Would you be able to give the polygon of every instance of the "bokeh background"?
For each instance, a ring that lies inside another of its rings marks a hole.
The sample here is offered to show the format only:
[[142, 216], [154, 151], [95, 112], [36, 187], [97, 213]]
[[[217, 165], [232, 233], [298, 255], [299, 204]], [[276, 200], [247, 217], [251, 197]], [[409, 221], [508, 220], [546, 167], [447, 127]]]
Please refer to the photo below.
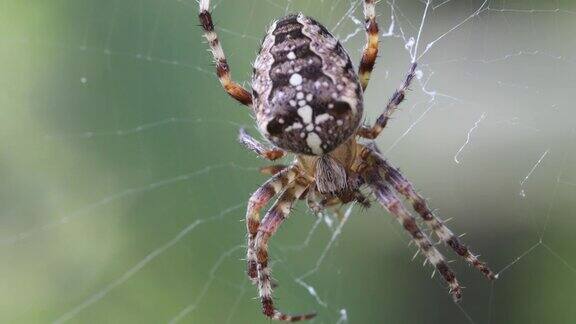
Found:
[[[265, 178], [257, 170], [266, 163], [238, 146], [235, 137], [242, 124], [256, 134], [249, 111], [232, 100], [219, 88], [197, 20], [197, 3], [193, 0], [75, 0], [27, 1], [3, 0], [0, 5], [0, 323], [169, 323], [265, 323], [253, 288], [244, 276], [245, 200]], [[274, 275], [280, 285], [276, 292], [278, 307], [288, 312], [319, 311], [316, 323], [576, 323], [576, 198], [576, 145], [574, 95], [576, 88], [576, 3], [572, 1], [429, 1], [399, 0], [378, 2], [382, 52], [365, 98], [368, 122], [374, 120], [408, 68], [411, 52], [419, 57], [421, 78], [415, 82], [408, 99], [377, 142], [391, 162], [406, 174], [443, 218], [453, 218], [449, 224], [501, 275], [497, 282], [490, 283], [443, 247], [466, 290], [459, 306], [453, 303], [439, 277], [430, 278], [432, 267], [422, 265], [422, 256], [410, 261], [415, 249], [392, 217], [377, 207], [365, 211], [354, 206], [343, 224], [328, 213], [318, 220], [300, 203], [271, 243]], [[288, 12], [302, 11], [319, 19], [342, 40], [356, 63], [363, 43], [361, 1], [278, 0], [216, 1], [213, 15], [235, 78], [247, 84], [259, 42], [270, 21]]]

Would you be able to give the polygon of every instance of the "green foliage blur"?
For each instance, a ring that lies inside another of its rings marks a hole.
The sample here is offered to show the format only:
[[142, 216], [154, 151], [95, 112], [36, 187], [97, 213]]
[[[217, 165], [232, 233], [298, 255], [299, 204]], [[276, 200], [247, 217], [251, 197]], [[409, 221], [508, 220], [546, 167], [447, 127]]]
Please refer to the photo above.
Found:
[[[168, 323], [269, 323], [261, 314], [257, 294], [244, 275], [245, 206], [248, 196], [266, 179], [257, 169], [268, 164], [240, 147], [235, 138], [241, 125], [257, 135], [250, 112], [229, 98], [220, 88], [197, 19], [197, 3], [193, 0], [164, 1], [134, 0], [23, 1], [5, 0], [0, 6], [0, 318], [1, 323]], [[400, 168], [444, 218], [455, 218], [448, 224], [456, 233], [469, 233], [463, 239], [501, 275], [495, 283], [488, 282], [446, 248], [440, 246], [465, 286], [463, 303], [455, 305], [438, 276], [431, 280], [432, 268], [419, 257], [411, 261], [414, 251], [401, 227], [377, 205], [367, 211], [356, 207], [339, 235], [334, 234], [338, 224], [316, 220], [301, 202], [270, 244], [278, 307], [289, 313], [319, 311], [315, 323], [473, 323], [576, 323], [576, 282], [576, 142], [573, 94], [576, 84], [575, 52], [576, 5], [571, 1], [488, 1], [477, 16], [469, 16], [482, 6], [482, 1], [432, 1], [423, 24], [418, 54], [432, 44], [420, 61], [422, 77], [377, 143], [392, 163]], [[358, 63], [364, 41], [360, 1], [275, 0], [231, 1], [215, 1], [214, 18], [235, 79], [247, 84], [258, 45], [269, 22], [287, 12], [302, 11], [319, 19], [343, 41], [354, 61]], [[408, 68], [410, 58], [400, 33], [416, 39], [425, 8], [425, 1], [395, 1], [394, 37], [382, 37], [380, 57], [365, 97], [367, 121], [374, 120]], [[391, 6], [383, 0], [377, 6], [382, 35], [390, 29]]]

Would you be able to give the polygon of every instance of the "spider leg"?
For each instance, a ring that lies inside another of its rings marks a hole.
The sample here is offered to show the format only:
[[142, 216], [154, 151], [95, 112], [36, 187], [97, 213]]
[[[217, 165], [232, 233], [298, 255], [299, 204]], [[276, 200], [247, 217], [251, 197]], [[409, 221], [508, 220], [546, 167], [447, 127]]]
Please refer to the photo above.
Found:
[[358, 131], [358, 135], [364, 138], [371, 139], [375, 139], [381, 132], [386, 126], [388, 121], [393, 113], [400, 104], [405, 98], [406, 91], [410, 85], [415, 76], [415, 72], [417, 65], [416, 63], [412, 63], [409, 71], [404, 81], [400, 86], [394, 93], [387, 104], [385, 110], [378, 118], [375, 123], [372, 127], [362, 126]]
[[364, 0], [364, 12], [365, 20], [366, 42], [359, 67], [358, 72], [362, 89], [365, 90], [369, 82], [371, 73], [374, 67], [378, 54], [379, 34], [378, 36], [379, 30], [376, 20], [375, 11], [375, 0]]
[[259, 169], [260, 173], [267, 175], [274, 175], [280, 172], [288, 167], [287, 165], [279, 164], [274, 164], [276, 165], [271, 165], [262, 167]]
[[449, 246], [459, 255], [481, 272], [489, 279], [495, 279], [495, 275], [487, 265], [479, 260], [466, 246], [460, 242], [458, 238], [441, 220], [436, 217], [427, 205], [425, 199], [418, 194], [411, 183], [395, 168], [390, 165], [387, 161], [374, 154], [377, 163], [384, 172], [384, 177], [396, 190], [410, 201], [414, 209], [434, 232], [436, 236]]
[[258, 287], [264, 315], [272, 319], [293, 322], [312, 318], [317, 314], [293, 315], [288, 315], [281, 312], [276, 309], [273, 303], [272, 294], [271, 275], [268, 263], [268, 241], [277, 230], [281, 223], [287, 218], [293, 203], [297, 199], [302, 195], [309, 185], [308, 181], [303, 178], [298, 178], [287, 187], [267, 213], [258, 229], [258, 233], [255, 240], [258, 266]]
[[369, 168], [364, 174], [365, 178], [373, 193], [377, 201], [390, 213], [395, 216], [412, 238], [422, 253], [426, 258], [439, 272], [450, 287], [450, 292], [456, 302], [461, 298], [461, 287], [454, 273], [449, 267], [441, 254], [434, 246], [418, 226], [415, 219], [406, 209], [402, 204], [400, 200], [386, 184], [384, 180], [379, 173], [377, 169], [373, 168]]
[[211, 15], [209, 11], [210, 1], [208, 0], [200, 0], [199, 5], [199, 19], [204, 32], [204, 36], [208, 42], [216, 64], [216, 72], [222, 86], [229, 95], [241, 103], [247, 106], [252, 106], [252, 95], [240, 85], [231, 79], [230, 69], [228, 64], [217, 34], [215, 31]]
[[283, 157], [286, 153], [285, 151], [277, 148], [270, 148], [266, 147], [260, 142], [247, 133], [245, 129], [241, 128], [239, 132], [238, 139], [243, 146], [257, 154], [259, 156], [267, 159], [272, 161]]
[[277, 194], [284, 188], [291, 183], [292, 183], [298, 174], [297, 167], [288, 167], [272, 177], [256, 190], [251, 196], [248, 203], [246, 217], [246, 223], [248, 235], [247, 244], [247, 274], [253, 283], [257, 283], [257, 261], [254, 242], [260, 225], [260, 210]]

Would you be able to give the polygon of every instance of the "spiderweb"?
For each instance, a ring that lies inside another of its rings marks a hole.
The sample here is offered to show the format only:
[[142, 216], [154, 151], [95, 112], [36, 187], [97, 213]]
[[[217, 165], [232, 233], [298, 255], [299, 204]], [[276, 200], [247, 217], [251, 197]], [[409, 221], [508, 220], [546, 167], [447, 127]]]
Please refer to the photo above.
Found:
[[[39, 3], [8, 1], [1, 12], [0, 57], [5, 62], [1, 81], [2, 127], [0, 247], [0, 321], [5, 322], [80, 322], [265, 323], [255, 291], [244, 276], [244, 207], [249, 194], [265, 179], [257, 169], [266, 164], [236, 145], [237, 128], [245, 125], [256, 135], [249, 112], [229, 99], [218, 86], [197, 23], [197, 3], [191, 1], [100, 1], [82, 0]], [[374, 120], [414, 59], [419, 62], [418, 76], [406, 101], [377, 142], [384, 153], [424, 194], [456, 233], [469, 232], [463, 240], [486, 260], [500, 277], [491, 284], [442, 246], [465, 288], [463, 302], [454, 305], [438, 275], [431, 279], [432, 268], [410, 260], [414, 251], [401, 227], [376, 205], [366, 211], [354, 206], [315, 218], [300, 203], [271, 243], [272, 268], [279, 285], [275, 292], [278, 307], [287, 312], [319, 311], [314, 323], [425, 322], [575, 322], [576, 257], [573, 230], [576, 225], [576, 115], [570, 101], [576, 85], [576, 45], [572, 32], [576, 26], [576, 5], [569, 1], [382, 1], [377, 4], [381, 36], [380, 57], [365, 97], [368, 122]], [[212, 2], [215, 21], [236, 80], [249, 81], [251, 61], [268, 22], [289, 12], [302, 11], [324, 23], [341, 40], [357, 63], [364, 43], [362, 1], [271, 0], [217, 1]]]

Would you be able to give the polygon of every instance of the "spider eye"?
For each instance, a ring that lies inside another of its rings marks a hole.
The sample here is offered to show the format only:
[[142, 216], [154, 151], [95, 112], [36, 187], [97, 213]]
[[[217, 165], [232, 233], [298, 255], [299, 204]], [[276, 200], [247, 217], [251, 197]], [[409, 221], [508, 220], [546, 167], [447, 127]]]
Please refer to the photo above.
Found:
[[273, 119], [269, 121], [266, 127], [267, 133], [273, 136], [279, 136], [283, 131], [283, 126], [277, 119]]

